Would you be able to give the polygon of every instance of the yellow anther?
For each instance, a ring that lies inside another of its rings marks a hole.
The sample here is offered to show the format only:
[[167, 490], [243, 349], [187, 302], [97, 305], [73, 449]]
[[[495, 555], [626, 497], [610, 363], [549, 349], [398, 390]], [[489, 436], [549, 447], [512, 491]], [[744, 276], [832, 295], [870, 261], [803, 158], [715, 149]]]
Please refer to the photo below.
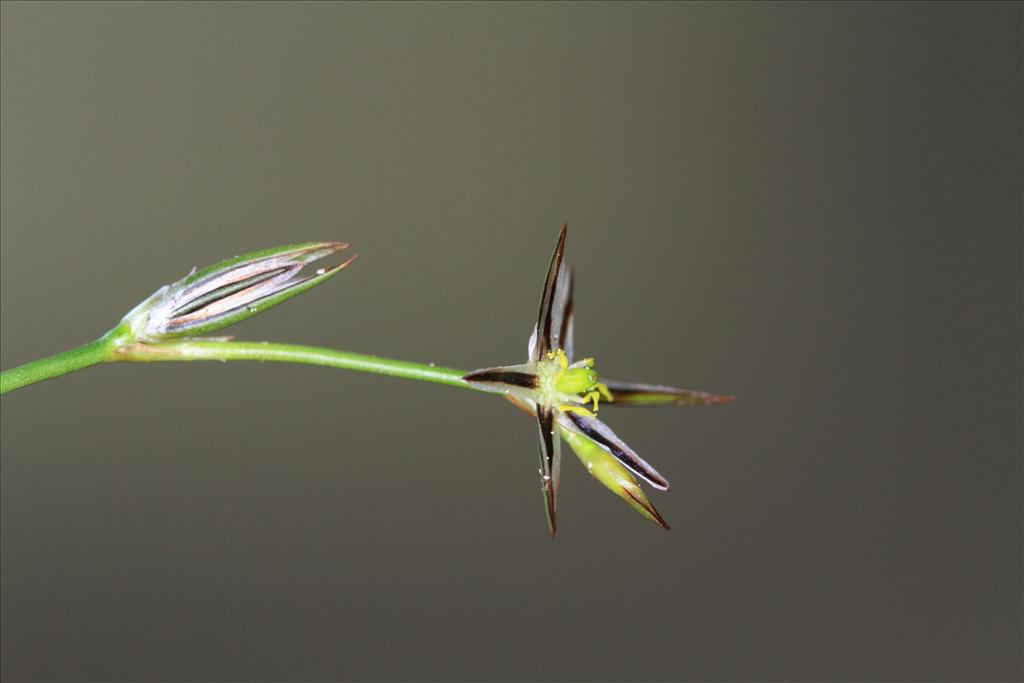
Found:
[[559, 348], [552, 351], [548, 352], [547, 357], [550, 360], [557, 360], [560, 368], [556, 376], [556, 379], [561, 377], [564, 372], [569, 368], [569, 360], [563, 349]]
[[564, 412], [571, 412], [582, 416], [591, 418], [595, 417], [594, 413], [578, 405], [564, 404], [560, 406], [560, 410]]
[[[546, 358], [550, 361], [557, 361], [557, 366], [548, 364], [541, 390], [552, 399], [549, 406], [557, 400], [572, 402], [556, 404], [559, 410], [591, 418], [595, 417], [602, 399], [610, 399], [611, 395], [606, 386], [598, 382], [598, 374], [593, 369], [595, 362], [593, 358], [587, 358], [571, 363], [564, 349], [558, 348], [547, 353]], [[592, 410], [582, 406], [592, 406]]]
[[604, 383], [596, 383], [595, 388], [602, 396], [603, 400], [611, 402], [614, 398], [612, 393]]
[[597, 413], [600, 396], [600, 392], [595, 390], [585, 394], [582, 398], [584, 402], [592, 401], [593, 405], [593, 412]]

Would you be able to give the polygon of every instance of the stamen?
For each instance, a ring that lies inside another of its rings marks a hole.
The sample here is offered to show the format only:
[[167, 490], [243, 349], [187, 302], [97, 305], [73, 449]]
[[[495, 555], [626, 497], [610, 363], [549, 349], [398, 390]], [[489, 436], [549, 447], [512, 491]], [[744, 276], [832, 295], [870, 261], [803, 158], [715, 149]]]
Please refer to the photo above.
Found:
[[[557, 348], [548, 352], [538, 368], [539, 386], [539, 404], [552, 406], [564, 412], [570, 412], [585, 417], [594, 417], [599, 407], [600, 400], [604, 397], [610, 397], [609, 390], [598, 382], [599, 375], [593, 370], [594, 358], [586, 358], [572, 363], [563, 349]], [[592, 410], [582, 407], [591, 404]]]
[[567, 369], [569, 366], [568, 358], [563, 349], [559, 348], [552, 351], [547, 354], [548, 358], [553, 360], [557, 359], [560, 366], [563, 370]]
[[574, 413], [583, 417], [594, 418], [595, 414], [589, 410], [580, 406], [568, 404], [564, 404], [558, 407], [561, 411]]

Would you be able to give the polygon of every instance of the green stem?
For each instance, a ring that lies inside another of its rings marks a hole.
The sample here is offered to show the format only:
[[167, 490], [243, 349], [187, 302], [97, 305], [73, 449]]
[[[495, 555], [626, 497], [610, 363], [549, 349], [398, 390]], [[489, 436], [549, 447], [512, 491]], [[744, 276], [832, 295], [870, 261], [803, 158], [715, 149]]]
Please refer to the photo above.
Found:
[[102, 338], [71, 350], [25, 364], [0, 373], [0, 395], [27, 385], [32, 384], [80, 370], [94, 365], [112, 360], [114, 344], [109, 334]]
[[468, 389], [480, 390], [462, 379], [466, 371], [325, 348], [288, 344], [256, 342], [187, 340], [153, 345], [136, 344], [117, 350], [118, 360], [137, 362], [176, 361], [230, 361], [239, 360], [284, 362], [317, 365], [437, 383]]
[[269, 361], [317, 365], [437, 383], [473, 390], [482, 390], [462, 380], [465, 371], [456, 369], [317, 347], [278, 343], [202, 340], [186, 340], [155, 344], [131, 343], [125, 329], [119, 327], [98, 340], [69, 351], [0, 372], [0, 394], [104, 362], [213, 361]]

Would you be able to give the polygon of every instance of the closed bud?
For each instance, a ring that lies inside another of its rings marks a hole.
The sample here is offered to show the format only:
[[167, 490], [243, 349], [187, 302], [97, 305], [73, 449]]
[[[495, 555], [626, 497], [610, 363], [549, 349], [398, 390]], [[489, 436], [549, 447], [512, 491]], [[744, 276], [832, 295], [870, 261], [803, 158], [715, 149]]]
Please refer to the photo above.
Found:
[[667, 530], [669, 526], [648, 499], [635, 479], [625, 467], [597, 443], [582, 434], [568, 430], [563, 430], [562, 434], [587, 470], [606, 487], [617, 495], [643, 516]]
[[308, 276], [302, 272], [315, 262], [329, 255], [347, 248], [347, 244], [336, 242], [320, 242], [287, 246], [244, 254], [192, 273], [180, 281], [164, 286], [132, 310], [122, 321], [136, 341], [150, 343], [186, 336], [197, 336], [221, 329], [259, 313], [319, 284], [333, 276], [352, 261], [353, 257], [331, 268], [320, 268]]

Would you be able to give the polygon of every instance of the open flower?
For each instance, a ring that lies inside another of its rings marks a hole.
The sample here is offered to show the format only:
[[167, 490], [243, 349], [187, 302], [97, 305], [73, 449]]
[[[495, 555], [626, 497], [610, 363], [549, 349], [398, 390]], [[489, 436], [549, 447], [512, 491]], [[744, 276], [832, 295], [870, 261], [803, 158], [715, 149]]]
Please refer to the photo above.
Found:
[[563, 225], [548, 271], [542, 295], [538, 320], [529, 342], [528, 363], [477, 370], [464, 376], [465, 381], [504, 395], [523, 410], [536, 416], [539, 431], [542, 489], [549, 527], [553, 538], [556, 532], [557, 495], [560, 477], [560, 440], [564, 438], [591, 474], [647, 518], [667, 529], [668, 525], [647, 498], [637, 482], [636, 476], [658, 490], [669, 490], [669, 481], [639, 456], [596, 416], [601, 402], [629, 405], [657, 405], [661, 404], [708, 405], [731, 402], [733, 397], [656, 385], [609, 381], [601, 382], [592, 357], [574, 361], [573, 271], [563, 260], [567, 226]]

